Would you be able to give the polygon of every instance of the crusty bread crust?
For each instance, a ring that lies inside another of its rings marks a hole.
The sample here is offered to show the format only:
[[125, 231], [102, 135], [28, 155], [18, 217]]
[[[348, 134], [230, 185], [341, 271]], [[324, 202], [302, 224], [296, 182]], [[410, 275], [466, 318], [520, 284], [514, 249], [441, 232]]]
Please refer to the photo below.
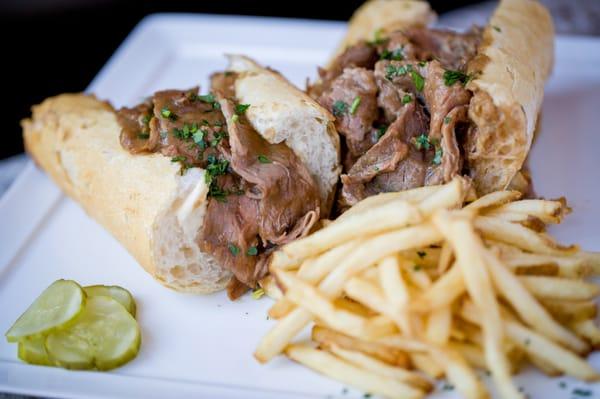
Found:
[[362, 40], [373, 40], [376, 32], [379, 31], [384, 35], [386, 33], [410, 27], [427, 26], [435, 20], [436, 16], [426, 1], [412, 0], [368, 0], [354, 12], [348, 24], [348, 28], [344, 38], [336, 50], [329, 64], [348, 47], [353, 45]]
[[468, 162], [477, 191], [481, 194], [506, 188], [522, 168], [531, 146], [544, 92], [544, 84], [552, 69], [554, 54], [554, 31], [551, 17], [548, 11], [535, 0], [502, 0], [484, 31], [483, 40], [477, 55], [468, 66], [469, 72], [478, 76], [466, 87], [474, 92], [468, 114], [477, 127], [477, 134], [467, 145], [466, 153]]
[[[120, 128], [114, 111], [110, 105], [93, 97], [80, 94], [65, 94], [45, 100], [41, 105], [33, 107], [33, 117], [22, 122], [26, 150], [66, 193], [83, 207], [90, 216], [96, 220], [120, 241], [147, 272], [164, 284], [175, 289], [199, 293], [208, 293], [224, 288], [231, 274], [209, 263], [192, 271], [180, 269], [185, 265], [173, 264], [168, 254], [161, 254], [164, 250], [158, 241], [163, 240], [165, 214], [195, 189], [205, 195], [197, 200], [195, 207], [201, 214], [206, 192], [202, 171], [196, 168], [187, 178], [180, 176], [180, 166], [160, 154], [142, 155], [133, 155], [122, 148], [119, 139]], [[177, 234], [178, 239], [183, 240], [182, 234]], [[196, 254], [200, 248], [194, 248]]]

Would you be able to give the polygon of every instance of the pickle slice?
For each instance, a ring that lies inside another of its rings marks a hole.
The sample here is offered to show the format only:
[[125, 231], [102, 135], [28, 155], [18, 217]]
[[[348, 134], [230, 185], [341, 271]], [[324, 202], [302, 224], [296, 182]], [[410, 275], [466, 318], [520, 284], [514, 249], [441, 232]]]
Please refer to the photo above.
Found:
[[119, 286], [115, 286], [96, 285], [92, 286], [83, 287], [85, 292], [88, 296], [96, 296], [101, 295], [108, 296], [114, 299], [124, 306], [127, 311], [134, 317], [136, 316], [136, 304], [130, 292]]
[[30, 364], [49, 366], [54, 365], [47, 353], [44, 342], [46, 337], [23, 338], [18, 344], [18, 357], [23, 361]]
[[80, 286], [75, 282], [71, 280], [57, 280], [48, 287], [42, 293], [19, 318], [5, 334], [6, 337], [9, 342], [16, 342], [26, 337], [36, 336], [48, 333], [56, 329], [64, 326], [75, 318], [83, 309], [85, 302], [85, 294]]
[[129, 361], [137, 355], [141, 340], [140, 329], [135, 319], [120, 303], [108, 296], [90, 296], [87, 301], [84, 311], [69, 328], [51, 333], [46, 339], [45, 346], [49, 355], [57, 365], [72, 369], [83, 369], [96, 368], [100, 370], [108, 370], [119, 366]]

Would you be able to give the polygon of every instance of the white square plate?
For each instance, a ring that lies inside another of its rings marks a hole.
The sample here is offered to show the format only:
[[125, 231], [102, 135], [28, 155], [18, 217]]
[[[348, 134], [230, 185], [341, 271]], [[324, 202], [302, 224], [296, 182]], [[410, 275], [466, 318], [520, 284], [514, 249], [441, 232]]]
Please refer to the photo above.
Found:
[[[360, 398], [362, 393], [344, 387], [281, 358], [263, 367], [251, 357], [256, 344], [273, 323], [265, 319], [269, 299], [255, 301], [247, 296], [232, 304], [223, 293], [204, 297], [179, 294], [159, 286], [110, 235], [85, 215], [77, 205], [62, 195], [47, 177], [30, 164], [0, 202], [0, 332], [4, 332], [39, 293], [54, 280], [61, 278], [75, 279], [82, 284], [119, 284], [131, 290], [139, 304], [138, 318], [143, 332], [143, 342], [138, 358], [125, 366], [109, 373], [69, 371], [23, 364], [16, 357], [16, 346], [0, 338], [0, 391], [60, 397], [162, 398], [167, 397], [246, 398], [329, 397]], [[224, 53], [245, 53], [280, 71], [300, 87], [304, 87], [306, 77], [315, 75], [317, 65], [322, 65], [343, 34], [344, 24], [261, 18], [176, 15], [153, 15], [141, 22], [93, 82], [88, 90], [118, 106], [136, 103], [157, 89], [191, 87], [199, 83], [206, 89], [209, 74], [225, 67]], [[581, 243], [585, 249], [600, 250], [600, 213], [597, 203], [600, 198], [600, 135], [598, 129], [600, 102], [600, 40], [562, 37], [557, 40], [556, 68], [547, 88], [540, 134], [531, 154], [530, 163], [537, 194], [548, 197], [567, 196], [575, 210], [563, 225], [553, 231], [563, 241]], [[573, 389], [584, 385], [567, 378], [550, 380], [530, 370], [518, 376], [518, 381], [533, 398], [569, 397]], [[439, 396], [456, 396], [454, 392], [438, 392]], [[600, 369], [600, 357], [593, 357], [592, 362]], [[567, 388], [559, 388], [559, 381], [566, 381]]]

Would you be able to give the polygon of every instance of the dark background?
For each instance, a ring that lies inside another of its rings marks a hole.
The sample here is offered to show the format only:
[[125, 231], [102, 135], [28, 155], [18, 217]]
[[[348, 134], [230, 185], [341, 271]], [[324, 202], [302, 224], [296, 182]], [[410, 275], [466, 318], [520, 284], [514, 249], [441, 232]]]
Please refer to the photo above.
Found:
[[[136, 24], [146, 15], [159, 12], [179, 12], [254, 15], [301, 18], [347, 20], [354, 9], [361, 4], [362, 0], [351, 0], [335, 2], [323, 0], [283, 1], [278, 2], [231, 0], [160, 1], [96, 0], [0, 0], [0, 35], [2, 39], [0, 68], [2, 79], [2, 93], [0, 107], [3, 123], [2, 141], [0, 145], [0, 160], [23, 151], [19, 121], [28, 115], [30, 106], [49, 96], [64, 92], [83, 91], [88, 84]], [[431, 1], [432, 5], [439, 13], [474, 2], [467, 1]]]

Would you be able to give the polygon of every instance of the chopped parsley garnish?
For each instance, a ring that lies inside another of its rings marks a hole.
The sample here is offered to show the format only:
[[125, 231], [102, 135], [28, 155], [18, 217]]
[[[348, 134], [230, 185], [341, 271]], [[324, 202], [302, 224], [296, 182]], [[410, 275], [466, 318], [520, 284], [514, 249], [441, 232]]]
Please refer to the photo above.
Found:
[[492, 25], [493, 29], [497, 31], [498, 32], [502, 32], [501, 28], [495, 25]]
[[353, 101], [350, 107], [350, 114], [353, 115], [355, 114], [357, 110], [360, 105], [361, 101], [361, 97], [360, 96], [356, 96]]
[[378, 127], [375, 133], [375, 136], [377, 142], [386, 132], [388, 128], [388, 125], [383, 125], [379, 127]]
[[139, 133], [137, 137], [144, 140], [149, 139], [150, 135], [151, 134], [147, 133], [142, 132], [140, 133]]
[[460, 71], [452, 70], [446, 70], [443, 75], [444, 84], [447, 86], [453, 86], [457, 81], [465, 85], [475, 77], [471, 74], [466, 74]]
[[440, 165], [442, 161], [442, 159], [443, 151], [441, 147], [437, 147], [439, 148], [436, 148], [434, 157], [432, 161], [432, 163], [436, 165]]
[[372, 394], [368, 393], [365, 393], [363, 396], [363, 398], [367, 399], [372, 397]]
[[211, 147], [217, 147], [218, 145], [222, 140], [224, 138], [228, 137], [228, 135], [226, 131], [218, 131], [220, 132], [215, 132], [214, 137], [211, 141], [210, 144]]
[[191, 125], [186, 123], [187, 124], [184, 124], [182, 128], [174, 128], [173, 131], [173, 135], [177, 138], [184, 140], [187, 140], [193, 137], [194, 133], [198, 132], [198, 125], [195, 123]]
[[150, 114], [146, 115], [145, 115], [142, 120], [144, 124], [148, 124], [152, 118], [152, 115]]
[[173, 120], [173, 121], [177, 119], [177, 116], [166, 106], [161, 109], [161, 116], [168, 119]]
[[256, 256], [258, 254], [258, 250], [256, 246], [250, 246], [246, 252], [246, 254], [249, 256]]
[[227, 174], [227, 169], [229, 165], [229, 161], [224, 159], [219, 160], [213, 155], [209, 155], [207, 159], [208, 163], [206, 167], [206, 176], [205, 178], [207, 183], [211, 183], [214, 179], [213, 178], [217, 176]]
[[417, 264], [413, 266], [413, 270], [416, 271], [420, 271], [422, 268], [422, 266], [418, 264]]
[[417, 91], [422, 91], [424, 87], [425, 81], [424, 77], [414, 70], [410, 71], [413, 82]]
[[206, 133], [206, 131], [202, 130], [198, 130], [192, 134], [192, 139], [196, 145], [198, 145], [203, 151], [206, 147], [206, 143], [204, 140]]
[[407, 104], [411, 102], [412, 100], [412, 96], [409, 94], [405, 94], [402, 98], [402, 104]]
[[258, 288], [252, 291], [252, 298], [256, 300], [260, 299], [263, 295], [264, 297], [265, 292], [263, 288]]
[[426, 252], [422, 251], [417, 251], [417, 254], [421, 259], [425, 257], [426, 256]]
[[220, 105], [216, 99], [213, 93], [209, 93], [205, 95], [198, 95], [194, 98], [202, 102], [207, 103], [211, 105], [213, 109], [220, 109]]
[[413, 138], [413, 143], [416, 149], [419, 150], [426, 149], [424, 150], [429, 150], [431, 147], [431, 142], [430, 144], [429, 138], [425, 133]]
[[347, 113], [349, 105], [344, 101], [338, 100], [333, 103], [333, 106], [332, 111], [334, 116], [338, 117], [343, 115]]
[[443, 120], [444, 124], [449, 124], [452, 120], [452, 118], [448, 116], [446, 116]]
[[188, 169], [192, 167], [192, 165], [191, 164], [187, 162], [187, 158], [184, 156], [179, 155], [181, 156], [176, 156], [171, 158], [171, 162], [175, 163], [176, 162], [180, 163], [181, 165], [180, 174], [183, 175], [187, 170]]
[[453, 385], [446, 382], [445, 382], [443, 386], [442, 385], [442, 390], [446, 391], [455, 389]]
[[393, 78], [398, 76], [402, 76], [412, 71], [412, 66], [410, 65], [395, 66], [390, 64], [386, 66], [386, 74], [385, 76], [388, 80], [392, 80]]
[[567, 386], [566, 382], [562, 381], [559, 382], [559, 387], [562, 389], [566, 388], [566, 384]]
[[425, 67], [429, 61], [423, 60], [425, 61], [419, 61], [418, 64], [420, 67]]
[[391, 60], [400, 61], [404, 59], [404, 50], [403, 46], [398, 48], [391, 51], [387, 49], [383, 50], [383, 51], [380, 55], [380, 59], [383, 60]]
[[237, 115], [241, 115], [245, 113], [245, 112], [250, 106], [250, 104], [236, 104], [235, 107], [235, 112]]
[[575, 388], [572, 392], [573, 395], [583, 396], [584, 397], [588, 397], [592, 395], [592, 391], [588, 389]]
[[268, 164], [273, 162], [269, 159], [269, 158], [264, 155], [260, 154], [262, 155], [258, 155], [258, 161], [263, 164]]
[[237, 123], [239, 119], [239, 115], [238, 114], [234, 114], [231, 118], [231, 122], [233, 123]]
[[233, 256], [237, 256], [238, 255], [240, 251], [239, 247], [238, 247], [234, 244], [233, 243], [229, 243], [228, 246], [228, 248], [230, 252]]

